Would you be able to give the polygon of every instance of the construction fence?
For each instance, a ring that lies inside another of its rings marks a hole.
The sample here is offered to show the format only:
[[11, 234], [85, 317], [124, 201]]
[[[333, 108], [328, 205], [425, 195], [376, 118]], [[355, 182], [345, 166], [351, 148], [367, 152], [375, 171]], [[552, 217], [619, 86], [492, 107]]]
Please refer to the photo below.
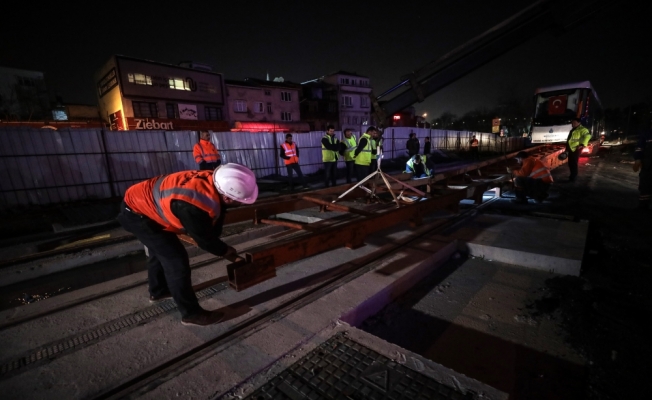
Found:
[[[191, 152], [198, 139], [198, 131], [110, 131], [99, 128], [81, 129], [67, 128], [56, 130], [16, 127], [0, 129], [0, 211], [19, 206], [48, 205], [86, 200], [121, 197], [127, 188], [133, 184], [158, 175], [198, 168]], [[280, 145], [285, 139], [285, 133], [211, 132], [211, 140], [219, 149], [223, 163], [232, 162], [244, 164], [253, 170], [258, 178], [277, 178], [286, 176], [286, 170], [280, 155]], [[384, 160], [407, 158], [406, 143], [411, 132], [416, 133], [423, 152], [424, 138], [431, 137], [431, 151], [468, 152], [470, 139], [474, 134], [479, 141], [481, 152], [512, 152], [525, 147], [523, 138], [499, 138], [490, 133], [438, 130], [419, 128], [385, 128], [383, 135]], [[303, 174], [316, 174], [323, 168], [320, 141], [326, 132], [293, 133], [293, 139], [300, 150], [300, 163]], [[342, 139], [342, 133], [336, 131], [336, 137]], [[340, 159], [340, 168], [344, 168], [344, 162]]]

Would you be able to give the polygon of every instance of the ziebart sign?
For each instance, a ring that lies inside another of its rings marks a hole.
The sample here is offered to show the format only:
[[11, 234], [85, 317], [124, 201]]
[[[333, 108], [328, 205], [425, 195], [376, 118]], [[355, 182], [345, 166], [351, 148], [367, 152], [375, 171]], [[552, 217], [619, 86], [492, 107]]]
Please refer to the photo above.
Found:
[[165, 122], [161, 122], [154, 119], [144, 118], [146, 119], [136, 118], [128, 118], [128, 123], [130, 130], [174, 130], [174, 127], [172, 121]]

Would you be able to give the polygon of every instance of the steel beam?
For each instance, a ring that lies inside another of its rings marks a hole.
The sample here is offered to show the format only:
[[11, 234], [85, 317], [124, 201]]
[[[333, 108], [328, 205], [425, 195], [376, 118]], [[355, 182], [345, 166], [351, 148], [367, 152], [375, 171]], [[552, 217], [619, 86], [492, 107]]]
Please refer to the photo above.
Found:
[[357, 216], [348, 222], [329, 226], [312, 233], [305, 234], [278, 242], [260, 246], [246, 253], [247, 262], [229, 264], [227, 268], [230, 286], [238, 291], [248, 288], [274, 276], [277, 267], [340, 247], [355, 248], [362, 246], [365, 238], [369, 234], [406, 221], [412, 221], [418, 224], [423, 216], [437, 210], [446, 209], [457, 211], [460, 201], [466, 198], [466, 191], [460, 190], [437, 197], [423, 200], [408, 206], [396, 208], [367, 217]]

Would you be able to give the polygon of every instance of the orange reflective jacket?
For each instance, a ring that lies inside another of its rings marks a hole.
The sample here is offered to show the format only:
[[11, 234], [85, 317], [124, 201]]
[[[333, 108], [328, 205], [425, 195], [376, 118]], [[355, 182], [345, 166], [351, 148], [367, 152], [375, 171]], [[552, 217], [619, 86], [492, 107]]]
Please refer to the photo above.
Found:
[[288, 165], [298, 163], [299, 161], [298, 157], [296, 153], [296, 144], [294, 143], [290, 144], [286, 142], [285, 142], [280, 146], [284, 149], [285, 155], [290, 158], [288, 159], [284, 159], [285, 165]]
[[193, 155], [196, 162], [198, 165], [202, 162], [212, 163], [216, 162], [220, 160], [220, 156], [219, 152], [212, 142], [203, 139], [196, 143], [193, 149]]
[[530, 177], [534, 179], [540, 179], [546, 183], [552, 183], [553, 181], [552, 176], [548, 168], [538, 159], [532, 157], [528, 157], [523, 159], [523, 163], [521, 168], [514, 171], [514, 176], [526, 177]]
[[184, 171], [176, 173], [159, 176], [134, 185], [127, 189], [124, 198], [125, 204], [135, 213], [148, 217], [163, 227], [164, 230], [179, 234], [186, 232], [179, 219], [171, 212], [171, 200], [182, 200], [208, 213], [213, 221], [217, 221], [221, 211], [219, 194], [213, 183], [212, 175], [214, 171]]

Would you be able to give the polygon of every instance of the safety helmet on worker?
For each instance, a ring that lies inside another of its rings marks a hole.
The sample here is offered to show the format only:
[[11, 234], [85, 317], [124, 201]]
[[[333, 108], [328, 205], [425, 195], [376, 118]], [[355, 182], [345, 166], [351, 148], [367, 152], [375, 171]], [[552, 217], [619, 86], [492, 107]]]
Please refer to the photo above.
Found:
[[255, 175], [250, 169], [243, 165], [235, 163], [227, 163], [216, 168], [213, 174], [213, 181], [215, 186], [219, 193], [233, 200], [246, 204], [252, 204], [256, 201], [258, 194], [258, 188]]

